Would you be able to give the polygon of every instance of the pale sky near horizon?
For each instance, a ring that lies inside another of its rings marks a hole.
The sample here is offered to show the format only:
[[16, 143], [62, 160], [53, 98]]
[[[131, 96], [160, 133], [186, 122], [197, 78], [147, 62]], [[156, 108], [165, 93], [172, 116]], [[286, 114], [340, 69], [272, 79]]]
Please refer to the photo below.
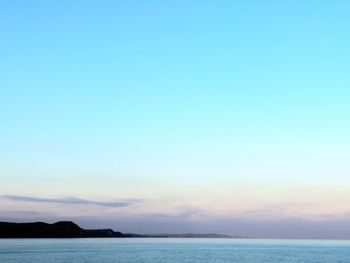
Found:
[[262, 237], [295, 237], [350, 238], [350, 210], [348, 204], [350, 197], [350, 121], [350, 65], [350, 3], [346, 1], [223, 1], [4, 1], [0, 4], [0, 220], [18, 221], [72, 219], [87, 227], [115, 227], [124, 232], [215, 232]]

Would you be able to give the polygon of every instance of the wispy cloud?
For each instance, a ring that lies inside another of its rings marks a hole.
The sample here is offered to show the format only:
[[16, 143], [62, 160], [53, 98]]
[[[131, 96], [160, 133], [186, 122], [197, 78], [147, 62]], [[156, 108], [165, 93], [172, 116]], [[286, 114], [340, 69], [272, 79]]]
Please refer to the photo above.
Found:
[[185, 207], [181, 207], [173, 212], [174, 213], [155, 213], [147, 214], [147, 216], [154, 218], [184, 218], [191, 219], [207, 218], [205, 217], [209, 218], [213, 215], [209, 211], [193, 207], [187, 206], [183, 206]]
[[12, 201], [25, 202], [48, 203], [66, 204], [71, 205], [93, 205], [107, 207], [125, 207], [133, 205], [142, 202], [142, 200], [140, 199], [130, 199], [111, 201], [103, 201], [89, 200], [76, 197], [54, 198], [45, 198], [29, 196], [6, 195], [5, 195], [1, 197]]

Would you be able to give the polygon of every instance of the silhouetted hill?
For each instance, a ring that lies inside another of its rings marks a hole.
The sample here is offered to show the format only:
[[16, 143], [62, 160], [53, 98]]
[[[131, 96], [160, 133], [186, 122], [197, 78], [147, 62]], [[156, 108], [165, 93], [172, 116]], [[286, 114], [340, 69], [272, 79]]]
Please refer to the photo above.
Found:
[[29, 223], [18, 223], [0, 222], [0, 238], [75, 238], [98, 237], [123, 237], [123, 234], [120, 232], [115, 232], [111, 229], [91, 230], [84, 230], [74, 223], [70, 221], [61, 221], [53, 224], [49, 224], [41, 222]]
[[[184, 234], [153, 234], [149, 235], [129, 234], [124, 234], [120, 232], [116, 232], [111, 229], [86, 230], [81, 228], [76, 224], [70, 221], [61, 221], [53, 224], [50, 224], [41, 222], [29, 223], [20, 223], [0, 222], [0, 238], [121, 238], [125, 237], [136, 238], [234, 238], [231, 236], [216, 234], [194, 234], [190, 233]], [[238, 239], [239, 237], [233, 237]]]

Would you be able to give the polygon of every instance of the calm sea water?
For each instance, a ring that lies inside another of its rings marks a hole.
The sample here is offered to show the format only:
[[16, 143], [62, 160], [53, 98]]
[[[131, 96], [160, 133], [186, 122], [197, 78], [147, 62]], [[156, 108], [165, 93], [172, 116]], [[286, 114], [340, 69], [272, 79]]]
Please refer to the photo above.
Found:
[[337, 241], [271, 240], [237, 239], [133, 239], [16, 239], [10, 240], [0, 239], [0, 263], [46, 263], [50, 262], [61, 263], [82, 263], [86, 262], [99, 263], [122, 263], [126, 262], [149, 263], [155, 263], [160, 262], [164, 263], [207, 262], [219, 263], [224, 262], [298, 262], [350, 262], [350, 241]]

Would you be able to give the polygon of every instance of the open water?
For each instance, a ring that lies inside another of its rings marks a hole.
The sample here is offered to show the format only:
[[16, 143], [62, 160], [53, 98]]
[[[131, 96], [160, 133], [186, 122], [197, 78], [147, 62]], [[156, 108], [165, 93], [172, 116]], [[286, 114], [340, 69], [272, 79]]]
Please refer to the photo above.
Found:
[[215, 263], [230, 262], [250, 263], [261, 262], [325, 262], [329, 263], [344, 262], [350, 262], [350, 241], [322, 240], [272, 240], [250, 239], [197, 239], [165, 238], [161, 239], [155, 238], [141, 239], [137, 238], [109, 239], [0, 239], [0, 263], [7, 263], [88, 263], [159, 263], [184, 263], [211, 262]]

